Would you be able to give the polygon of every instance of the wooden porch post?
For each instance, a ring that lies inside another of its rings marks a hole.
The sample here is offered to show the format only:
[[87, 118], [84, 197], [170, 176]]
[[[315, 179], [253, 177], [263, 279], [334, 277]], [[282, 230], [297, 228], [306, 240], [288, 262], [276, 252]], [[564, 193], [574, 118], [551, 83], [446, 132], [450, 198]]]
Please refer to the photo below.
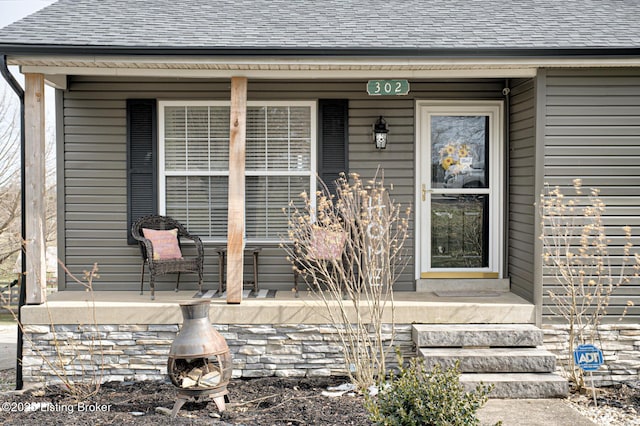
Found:
[[245, 166], [246, 113], [247, 78], [243, 77], [232, 77], [231, 82], [230, 135], [229, 160], [228, 201], [227, 294], [227, 304], [241, 304], [243, 285], [243, 257], [245, 242]]
[[23, 195], [25, 199], [25, 221], [26, 241], [23, 242], [26, 255], [26, 276], [23, 281], [26, 286], [26, 304], [41, 304], [45, 302], [46, 296], [45, 228], [46, 224], [45, 215], [45, 123], [44, 74], [27, 74], [25, 76], [25, 191]]

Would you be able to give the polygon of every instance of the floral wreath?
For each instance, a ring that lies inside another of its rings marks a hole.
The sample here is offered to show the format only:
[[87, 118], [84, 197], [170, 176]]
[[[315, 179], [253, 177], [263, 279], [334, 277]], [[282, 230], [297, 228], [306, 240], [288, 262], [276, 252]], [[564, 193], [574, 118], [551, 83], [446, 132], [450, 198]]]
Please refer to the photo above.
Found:
[[440, 157], [439, 163], [442, 168], [446, 171], [450, 171], [449, 169], [453, 167], [452, 172], [460, 171], [460, 159], [465, 158], [469, 156], [469, 150], [467, 144], [456, 142], [451, 142], [446, 145], [440, 149], [439, 153]]

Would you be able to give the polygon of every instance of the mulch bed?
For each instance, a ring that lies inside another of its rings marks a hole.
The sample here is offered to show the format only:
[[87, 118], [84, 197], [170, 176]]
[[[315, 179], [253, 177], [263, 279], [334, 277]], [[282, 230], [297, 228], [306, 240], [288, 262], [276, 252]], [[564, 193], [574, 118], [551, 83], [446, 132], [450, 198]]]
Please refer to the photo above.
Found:
[[[40, 424], [45, 425], [156, 425], [160, 424], [195, 425], [370, 425], [362, 396], [346, 394], [340, 397], [323, 397], [322, 392], [330, 386], [337, 386], [345, 383], [345, 378], [281, 378], [273, 377], [244, 380], [234, 378], [228, 387], [230, 401], [227, 405], [227, 410], [220, 415], [214, 402], [207, 398], [186, 403], [174, 420], [158, 411], [158, 407], [166, 412], [171, 410], [177, 396], [177, 389], [169, 382], [115, 382], [104, 384], [97, 395], [79, 405], [59, 388], [37, 389], [17, 394], [10, 391], [14, 388], [15, 370], [0, 371], [0, 401], [3, 411], [0, 415], [0, 425]], [[631, 426], [640, 425], [640, 380], [626, 384], [602, 388], [598, 392], [598, 407], [594, 406], [590, 395], [571, 394], [566, 402], [600, 425]], [[35, 411], [27, 412], [24, 407], [34, 407], [38, 403], [43, 404]]]
[[[337, 397], [322, 396], [322, 392], [328, 387], [342, 384], [346, 380], [339, 378], [309, 378], [299, 379], [270, 377], [246, 380], [234, 379], [228, 387], [230, 400], [225, 411], [220, 415], [214, 402], [208, 398], [185, 403], [175, 420], [157, 411], [157, 407], [172, 408], [177, 395], [176, 389], [170, 382], [129, 382], [104, 384], [98, 393], [83, 404], [78, 404], [58, 388], [52, 388], [28, 391], [18, 395], [5, 394], [1, 399], [3, 410], [0, 420], [0, 424], [12, 425], [17, 424], [104, 425], [108, 424], [155, 425], [162, 424], [197, 425], [370, 425], [363, 404], [363, 397], [357, 395]], [[26, 412], [25, 406], [36, 407], [36, 403], [50, 403], [54, 405], [41, 405], [34, 411]]]

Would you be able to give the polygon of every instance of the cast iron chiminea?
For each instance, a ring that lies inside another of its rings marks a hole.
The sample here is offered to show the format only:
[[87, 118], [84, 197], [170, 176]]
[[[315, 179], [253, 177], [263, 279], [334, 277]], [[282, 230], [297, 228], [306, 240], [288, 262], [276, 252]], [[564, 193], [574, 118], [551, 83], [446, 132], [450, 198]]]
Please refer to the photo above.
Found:
[[178, 389], [178, 396], [172, 411], [173, 418], [188, 399], [208, 395], [213, 399], [220, 412], [225, 410], [225, 397], [228, 393], [226, 386], [229, 382], [232, 374], [232, 361], [230, 352], [224, 337], [213, 328], [209, 319], [209, 309], [210, 301], [206, 299], [199, 299], [180, 304], [183, 317], [183, 326], [170, 347], [167, 369], [171, 381]]

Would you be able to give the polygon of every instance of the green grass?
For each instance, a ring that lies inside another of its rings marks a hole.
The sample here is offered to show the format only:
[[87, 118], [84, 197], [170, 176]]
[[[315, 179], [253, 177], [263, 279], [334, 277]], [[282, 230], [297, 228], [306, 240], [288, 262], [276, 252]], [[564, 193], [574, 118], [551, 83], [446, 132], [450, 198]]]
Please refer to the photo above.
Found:
[[15, 324], [15, 320], [12, 314], [3, 310], [3, 311], [0, 312], [0, 325], [8, 325]]

